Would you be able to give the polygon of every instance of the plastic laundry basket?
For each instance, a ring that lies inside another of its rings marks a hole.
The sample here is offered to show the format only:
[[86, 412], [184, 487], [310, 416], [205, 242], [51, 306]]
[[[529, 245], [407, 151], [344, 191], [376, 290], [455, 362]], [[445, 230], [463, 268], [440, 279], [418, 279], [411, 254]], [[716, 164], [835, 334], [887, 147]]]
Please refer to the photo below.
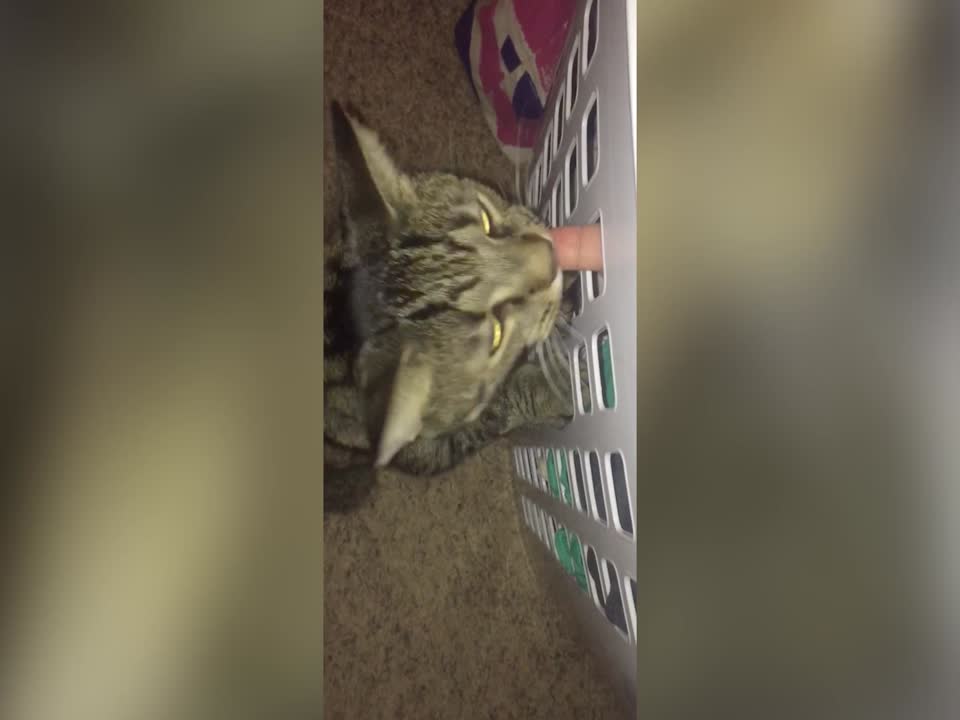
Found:
[[[551, 226], [601, 223], [605, 266], [603, 272], [584, 272], [580, 279], [581, 302], [573, 323], [587, 342], [569, 341], [568, 350], [570, 380], [576, 399], [575, 419], [563, 431], [518, 435], [514, 449], [516, 502], [526, 531], [528, 555], [549, 592], [563, 606], [606, 666], [615, 688], [621, 690], [631, 717], [636, 703], [636, 415], [636, 47], [636, 0], [585, 0], [573, 23], [526, 182], [526, 200]], [[589, 396], [580, 396], [580, 376], [588, 378]]]

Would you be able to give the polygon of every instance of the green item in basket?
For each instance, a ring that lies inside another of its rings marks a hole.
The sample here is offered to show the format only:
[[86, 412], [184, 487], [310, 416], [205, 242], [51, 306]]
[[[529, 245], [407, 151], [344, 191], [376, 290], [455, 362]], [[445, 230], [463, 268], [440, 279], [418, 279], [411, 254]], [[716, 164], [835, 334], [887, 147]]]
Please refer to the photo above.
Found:
[[548, 485], [551, 493], [556, 497], [560, 497], [560, 489], [557, 475], [558, 475], [553, 451], [548, 450], [546, 454], [547, 473], [548, 479]]
[[560, 527], [556, 532], [554, 537], [557, 554], [561, 565], [568, 574], [572, 572], [572, 567], [566, 530]]
[[579, 539], [571, 533], [568, 537], [568, 553], [571, 563], [571, 573], [578, 585], [584, 592], [588, 592], [588, 585], [583, 560], [581, 545]]
[[615, 407], [615, 393], [610, 342], [608, 331], [604, 330], [598, 337], [598, 345], [600, 365], [602, 399], [605, 407], [609, 409]]
[[564, 502], [570, 506], [572, 503], [572, 494], [568, 469], [567, 457], [565, 452], [557, 452], [560, 459], [559, 482], [560, 494]]

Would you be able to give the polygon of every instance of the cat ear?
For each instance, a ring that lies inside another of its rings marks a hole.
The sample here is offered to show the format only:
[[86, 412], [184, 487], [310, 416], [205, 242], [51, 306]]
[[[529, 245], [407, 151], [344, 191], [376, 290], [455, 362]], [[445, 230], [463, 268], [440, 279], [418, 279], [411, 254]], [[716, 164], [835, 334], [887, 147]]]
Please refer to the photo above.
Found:
[[380, 467], [386, 466], [398, 451], [416, 438], [422, 428], [422, 420], [429, 396], [432, 383], [432, 373], [428, 364], [417, 356], [408, 345], [402, 352], [393, 373], [383, 373], [378, 380], [366, 389], [366, 408], [368, 431], [376, 453], [375, 466]]
[[388, 223], [396, 218], [398, 205], [412, 197], [413, 191], [409, 181], [396, 167], [375, 133], [347, 113], [339, 103], [332, 102], [333, 130], [344, 206], [349, 217], [356, 222]]

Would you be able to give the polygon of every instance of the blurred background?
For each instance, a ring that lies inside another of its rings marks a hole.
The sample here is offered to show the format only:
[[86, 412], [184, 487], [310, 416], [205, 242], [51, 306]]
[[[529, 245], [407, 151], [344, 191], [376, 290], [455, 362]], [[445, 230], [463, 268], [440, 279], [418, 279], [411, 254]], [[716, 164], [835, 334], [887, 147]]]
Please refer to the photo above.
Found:
[[2, 417], [4, 600], [0, 716], [7, 718], [245, 718], [319, 716], [322, 671], [321, 366], [322, 240], [322, 12], [318, 3], [130, 2], [2, 2], [2, 169], [5, 200], [0, 315], [0, 413]]
[[956, 115], [957, 19], [953, 3], [687, 2], [640, 5], [639, 80], [639, 449], [644, 475], [638, 478], [638, 623], [641, 711], [655, 717], [955, 717], [957, 595], [944, 580], [956, 574], [957, 393], [957, 368]]

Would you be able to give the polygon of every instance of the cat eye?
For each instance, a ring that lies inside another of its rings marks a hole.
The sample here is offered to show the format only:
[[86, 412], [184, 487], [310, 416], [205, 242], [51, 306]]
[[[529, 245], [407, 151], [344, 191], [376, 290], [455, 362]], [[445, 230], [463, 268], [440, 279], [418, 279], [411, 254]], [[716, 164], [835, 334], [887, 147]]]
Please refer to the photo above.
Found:
[[492, 323], [492, 332], [490, 354], [493, 355], [500, 347], [502, 343], [504, 335], [504, 314], [509, 301], [505, 301], [499, 303], [491, 309], [490, 316]]
[[502, 323], [497, 317], [493, 317], [493, 335], [492, 339], [491, 352], [495, 352], [499, 347], [501, 345], [503, 336]]
[[491, 223], [489, 215], [485, 209], [481, 208], [480, 213], [483, 230], [485, 234], [489, 235], [491, 231]]

